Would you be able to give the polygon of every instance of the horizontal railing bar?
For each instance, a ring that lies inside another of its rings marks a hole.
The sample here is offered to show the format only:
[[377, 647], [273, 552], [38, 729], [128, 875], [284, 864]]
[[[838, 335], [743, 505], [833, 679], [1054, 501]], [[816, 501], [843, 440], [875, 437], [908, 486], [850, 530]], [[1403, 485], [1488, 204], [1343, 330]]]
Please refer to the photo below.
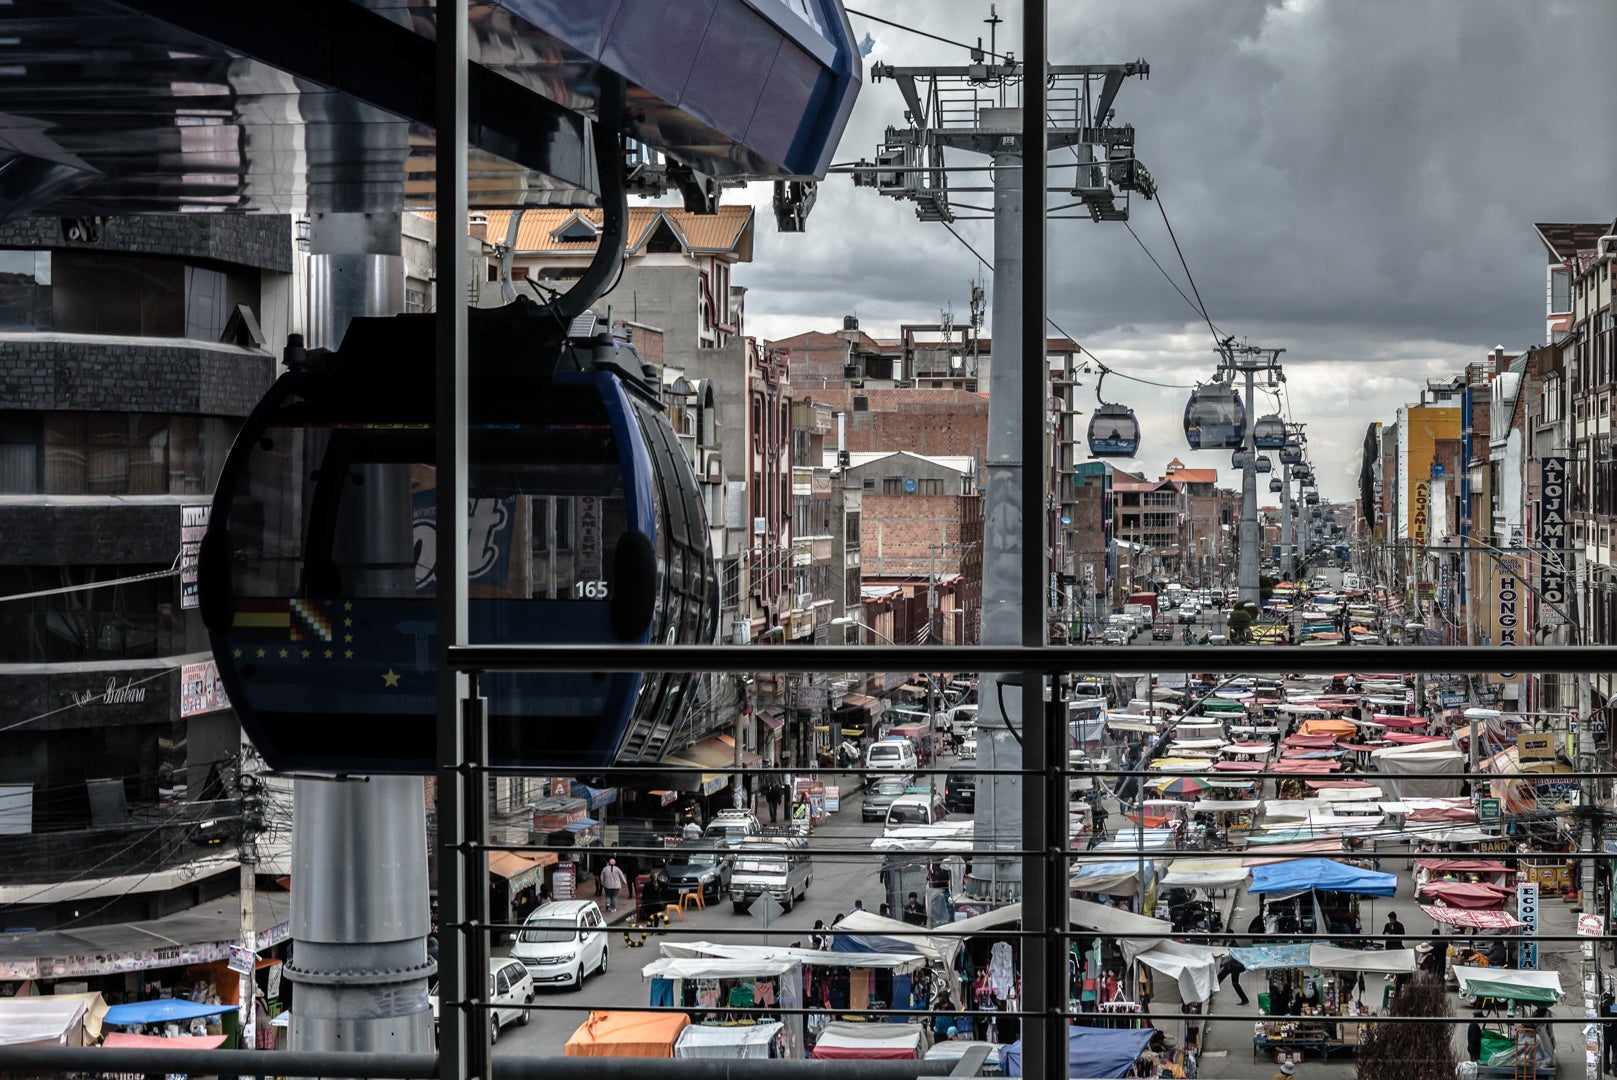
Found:
[[[1261, 940], [1265, 944], [1305, 944], [1322, 941], [1381, 941], [1387, 934], [1369, 931], [1358, 933], [1331, 932], [1305, 933], [1252, 932], [1229, 929], [1222, 931], [1131, 931], [1121, 935], [1090, 929], [1015, 930], [997, 927], [978, 931], [966, 936], [1037, 938], [1057, 936], [1068, 939], [1118, 936], [1143, 940], [1171, 940], [1225, 949], [1230, 938]], [[1474, 930], [1469, 933], [1434, 934], [1405, 931], [1401, 938], [1413, 941], [1440, 938], [1451, 941], [1479, 939], [1484, 941], [1601, 942], [1617, 940], [1617, 935], [1543, 934], [1530, 935]], [[756, 937], [760, 930], [757, 926], [690, 927], [675, 923], [653, 928], [625, 923], [605, 927], [606, 934], [647, 932], [649, 940], [667, 934], [701, 938], [711, 935]], [[878, 933], [884, 937], [963, 937], [945, 924], [933, 927], [909, 929], [883, 929]], [[780, 927], [777, 923], [769, 932], [774, 933], [857, 937], [871, 931], [847, 931], [831, 926], [815, 928]], [[467, 923], [463, 928], [476, 932], [514, 932], [526, 928], [520, 923], [489, 923], [473, 926]], [[1383, 949], [1356, 950], [1374, 955]], [[1397, 903], [1400, 898], [1377, 898]]]
[[[437, 1055], [249, 1050], [198, 1050], [174, 1051], [163, 1049], [43, 1046], [0, 1046], [0, 1073], [21, 1075], [114, 1073], [215, 1075], [310, 1076], [357, 1078], [387, 1077], [399, 1080], [431, 1080], [439, 1075]], [[676, 1060], [634, 1059], [633, 1072], [644, 1080], [773, 1080], [784, 1075], [837, 1080], [909, 1080], [920, 1076], [947, 1076], [953, 1063], [941, 1061], [851, 1061], [682, 1059]], [[622, 1074], [624, 1059], [501, 1055], [494, 1068], [499, 1080], [600, 1080]]]
[[645, 646], [464, 644], [448, 646], [448, 662], [454, 670], [470, 673], [500, 671], [749, 673], [764, 670], [815, 672], [1024, 672], [1054, 674], [1077, 671], [1208, 671], [1330, 675], [1351, 667], [1396, 668], [1403, 672], [1477, 674], [1528, 669], [1542, 673], [1598, 674], [1617, 670], [1617, 646], [1593, 645], [1571, 647], [1505, 646], [1354, 646], [1331, 649], [1248, 645], [1210, 646], [940, 646], [936, 645], [866, 646], [797, 646], [649, 645]]
[[[1556, 782], [1577, 779], [1617, 779], [1617, 769], [1544, 773], [1442, 771], [1438, 770], [1401, 773], [1360, 772], [1322, 773], [1316, 771], [1274, 770], [1247, 772], [1208, 770], [1198, 772], [1126, 769], [977, 769], [965, 762], [952, 767], [905, 769], [900, 775], [946, 775], [958, 772], [995, 776], [1086, 778], [1117, 777], [1166, 782], [1179, 777], [1195, 780], [1245, 781], [1256, 784], [1269, 779], [1300, 779], [1321, 782], [1349, 780], [1394, 784], [1408, 780], [1433, 779], [1508, 781], [1553, 777]], [[738, 776], [751, 774], [784, 773], [806, 779], [838, 774], [864, 774], [864, 767], [843, 769], [829, 768], [737, 768], [733, 766], [695, 769], [672, 765], [683, 773]], [[570, 778], [599, 776], [617, 772], [644, 776], [666, 766], [667, 762], [643, 766], [574, 770], [535, 767], [524, 772]], [[477, 769], [468, 766], [468, 772], [504, 773], [507, 769]], [[1379, 801], [1399, 801], [1389, 796]]]
[[[1386, 848], [1371, 850], [1328, 852], [1269, 851], [1269, 844], [1241, 849], [1127, 847], [1102, 851], [1074, 848], [1056, 849], [1063, 857], [1081, 861], [1112, 862], [1143, 855], [1153, 859], [1187, 858], [1205, 860], [1278, 857], [1286, 858], [1311, 857], [1365, 861], [1372, 859], [1451, 859], [1461, 857], [1461, 853], [1438, 853]], [[859, 858], [913, 856], [925, 862], [931, 856], [1028, 856], [1029, 850], [989, 847], [914, 849], [836, 848], [809, 846], [800, 851], [810, 857]], [[1569, 860], [1617, 860], [1617, 855], [1600, 851], [1542, 853], [1509, 851], [1486, 853], [1492, 859], [1535, 859], [1563, 862]], [[489, 843], [467, 846], [467, 850], [506, 852], [606, 853], [606, 849], [555, 846]], [[610, 855], [642, 855], [666, 857], [676, 854], [705, 853], [736, 854], [739, 849], [614, 846], [610, 850]], [[1413, 830], [1381, 837], [1347, 837], [1351, 839], [1374, 839], [1447, 842], [1436, 836], [1436, 830], [1457, 827], [1452, 825], [1433, 825], [1431, 835]], [[1313, 839], [1289, 840], [1286, 844], [1331, 840], [1333, 836], [1322, 834]], [[1107, 843], [1129, 843], [1126, 833], [1122, 841], [1113, 835]], [[449, 850], [449, 845], [440, 845], [440, 850]]]

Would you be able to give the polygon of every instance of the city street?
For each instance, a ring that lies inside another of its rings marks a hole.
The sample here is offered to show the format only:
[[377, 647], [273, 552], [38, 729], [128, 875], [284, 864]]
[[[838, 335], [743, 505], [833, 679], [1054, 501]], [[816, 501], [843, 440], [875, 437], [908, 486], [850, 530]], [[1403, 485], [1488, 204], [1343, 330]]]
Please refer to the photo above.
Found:
[[[645, 1007], [651, 984], [640, 976], [640, 968], [658, 957], [657, 940], [720, 940], [729, 944], [808, 944], [809, 933], [817, 918], [829, 924], [835, 916], [851, 910], [856, 899], [875, 912], [884, 900], [877, 874], [878, 858], [813, 856], [813, 879], [806, 898], [780, 917], [767, 936], [751, 913], [735, 914], [727, 898], [702, 910], [687, 910], [683, 921], [676, 916], [669, 930], [651, 936], [644, 948], [625, 947], [621, 924], [613, 927], [609, 936], [610, 960], [608, 973], [588, 978], [582, 990], [539, 989], [535, 1004], [561, 1007], [555, 1011], [538, 1011], [529, 1025], [503, 1031], [496, 1047], [496, 1056], [560, 1055], [567, 1039], [592, 1009]], [[816, 830], [809, 842], [810, 849], [863, 847], [882, 830], [879, 822], [861, 822], [861, 792], [849, 790], [858, 779], [851, 774], [825, 774], [828, 783], [843, 781], [841, 809]], [[713, 929], [750, 931], [736, 936], [710, 934]], [[495, 949], [499, 953], [509, 952], [508, 944]]]

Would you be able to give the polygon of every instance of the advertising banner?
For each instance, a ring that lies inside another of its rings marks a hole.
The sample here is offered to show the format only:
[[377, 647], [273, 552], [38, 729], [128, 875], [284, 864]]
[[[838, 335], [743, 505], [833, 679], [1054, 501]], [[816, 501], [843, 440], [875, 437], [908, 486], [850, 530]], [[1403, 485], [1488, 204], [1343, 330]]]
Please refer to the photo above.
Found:
[[1535, 882], [1517, 884], [1517, 917], [1523, 925], [1519, 930], [1520, 934], [1518, 968], [1526, 970], [1536, 970], [1538, 966], [1538, 948], [1535, 940], [1538, 930], [1539, 885]]
[[230, 704], [224, 689], [214, 659], [202, 663], [182, 665], [180, 716], [184, 718], [229, 709]]
[[1542, 458], [1540, 465], [1540, 494], [1537, 538], [1543, 554], [1539, 561], [1540, 594], [1545, 605], [1559, 617], [1563, 617], [1567, 599], [1565, 560], [1568, 549], [1566, 506], [1566, 459], [1562, 457]]
[[1421, 479], [1413, 483], [1411, 491], [1411, 504], [1410, 535], [1417, 550], [1425, 547], [1428, 539], [1428, 531], [1430, 492], [1429, 480]]
[[207, 529], [211, 510], [211, 505], [189, 505], [180, 507], [181, 519], [180, 579], [181, 585], [181, 609], [195, 608], [199, 605], [197, 567], [201, 542]]
[[[1500, 646], [1517, 646], [1526, 644], [1529, 636], [1526, 605], [1527, 589], [1521, 577], [1521, 559], [1513, 556], [1499, 556], [1494, 561], [1490, 608], [1491, 630], [1490, 643]], [[1489, 673], [1488, 680], [1497, 684], [1515, 682], [1521, 677], [1519, 673]]]

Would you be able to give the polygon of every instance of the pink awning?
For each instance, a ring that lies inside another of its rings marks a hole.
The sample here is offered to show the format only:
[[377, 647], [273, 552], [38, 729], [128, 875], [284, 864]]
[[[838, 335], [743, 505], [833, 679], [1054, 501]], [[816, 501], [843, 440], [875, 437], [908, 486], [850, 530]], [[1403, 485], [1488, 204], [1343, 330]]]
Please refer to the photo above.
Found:
[[1433, 871], [1459, 873], [1506, 873], [1511, 872], [1510, 868], [1501, 862], [1493, 860], [1467, 859], [1439, 859], [1417, 859], [1417, 866]]
[[1213, 763], [1213, 768], [1218, 771], [1235, 772], [1260, 772], [1264, 770], [1264, 763], [1255, 761], [1233, 760], [1218, 760]]
[[1515, 890], [1482, 883], [1470, 883], [1447, 880], [1430, 880], [1420, 885], [1419, 896], [1441, 901], [1453, 907], [1476, 909], [1499, 908]]
[[1480, 929], [1512, 929], [1525, 925], [1513, 916], [1501, 910], [1484, 910], [1437, 906], [1422, 904], [1420, 909], [1435, 920], [1449, 925]]
[[164, 1037], [119, 1032], [111, 1032], [106, 1035], [101, 1045], [116, 1048], [139, 1048], [209, 1050], [221, 1048], [228, 1039], [225, 1035]]
[[1369, 782], [1360, 780], [1340, 779], [1333, 778], [1316, 781], [1312, 780], [1306, 781], [1308, 786], [1318, 789], [1330, 788], [1339, 789], [1363, 789], [1378, 786]]

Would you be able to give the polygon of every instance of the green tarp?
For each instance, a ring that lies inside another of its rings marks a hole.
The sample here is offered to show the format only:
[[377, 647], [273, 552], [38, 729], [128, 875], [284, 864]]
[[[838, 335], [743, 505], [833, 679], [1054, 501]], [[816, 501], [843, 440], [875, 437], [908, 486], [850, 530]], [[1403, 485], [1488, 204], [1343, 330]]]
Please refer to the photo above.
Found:
[[1473, 978], [1467, 981], [1465, 990], [1476, 997], [1487, 997], [1535, 1003], [1554, 1004], [1558, 996], [1553, 990], [1545, 987], [1529, 986]]

